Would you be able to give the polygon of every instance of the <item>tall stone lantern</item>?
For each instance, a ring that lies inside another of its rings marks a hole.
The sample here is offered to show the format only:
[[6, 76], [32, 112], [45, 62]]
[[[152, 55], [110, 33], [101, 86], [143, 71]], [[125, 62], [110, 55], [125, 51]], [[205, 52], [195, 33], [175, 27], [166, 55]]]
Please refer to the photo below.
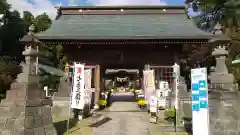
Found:
[[36, 67], [35, 65], [36, 61], [36, 57], [40, 54], [36, 51], [37, 45], [37, 40], [33, 34], [34, 27], [31, 25], [28, 35], [25, 35], [21, 41], [25, 44], [25, 49], [22, 53], [25, 57], [25, 63], [23, 64], [22, 71], [17, 77], [16, 81], [12, 84], [10, 90], [7, 91], [6, 98], [1, 102], [0, 107], [0, 134], [3, 135], [58, 135], [52, 121], [51, 106], [52, 102], [51, 99], [47, 99], [43, 89], [39, 82], [41, 78], [40, 76], [36, 74]]
[[228, 72], [228, 70], [226, 64], [227, 55], [228, 55], [227, 47], [229, 43], [229, 40], [225, 38], [221, 38], [219, 39], [214, 39], [209, 42], [214, 48], [212, 54], [215, 57], [216, 61], [216, 66], [213, 71], [210, 75], [210, 85], [218, 85], [217, 87], [211, 88], [210, 88], [208, 93], [209, 111], [209, 119], [210, 135], [218, 135], [222, 134], [227, 135], [232, 135], [230, 134], [239, 135], [240, 133], [240, 114], [239, 103], [240, 101], [239, 92], [234, 89], [234, 76]]
[[215, 71], [210, 74], [210, 82], [213, 84], [217, 85], [221, 85], [222, 88], [232, 90], [234, 89], [232, 88], [234, 83], [234, 76], [228, 72], [228, 70], [226, 64], [227, 57], [228, 53], [227, 48], [229, 43], [229, 39], [227, 38], [216, 38], [211, 40], [210, 39], [209, 44], [214, 48], [212, 52], [212, 56], [215, 57], [216, 62], [216, 66], [214, 70]]

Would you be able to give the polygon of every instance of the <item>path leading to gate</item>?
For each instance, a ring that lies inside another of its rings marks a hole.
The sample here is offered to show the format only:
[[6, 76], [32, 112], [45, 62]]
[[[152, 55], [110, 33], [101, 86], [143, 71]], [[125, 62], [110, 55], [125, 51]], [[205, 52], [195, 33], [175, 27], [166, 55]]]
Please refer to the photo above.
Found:
[[101, 112], [98, 112], [102, 114], [101, 118], [99, 118], [99, 121], [105, 121], [100, 125], [96, 127], [94, 127], [93, 135], [150, 135], [149, 128], [148, 115], [147, 113], [142, 111], [137, 107], [136, 102], [131, 102], [134, 97], [133, 97], [132, 93], [128, 93], [124, 92], [126, 93], [114, 93], [113, 96], [113, 100], [116, 101], [112, 103], [111, 107], [108, 108]]

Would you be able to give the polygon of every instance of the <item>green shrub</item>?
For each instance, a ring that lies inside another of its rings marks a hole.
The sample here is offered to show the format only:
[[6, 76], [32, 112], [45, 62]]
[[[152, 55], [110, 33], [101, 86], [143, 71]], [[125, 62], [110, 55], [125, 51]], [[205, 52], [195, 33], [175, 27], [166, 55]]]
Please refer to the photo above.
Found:
[[165, 119], [169, 121], [171, 121], [175, 119], [175, 117], [176, 113], [174, 112], [176, 112], [175, 109], [167, 109], [166, 111], [165, 109], [164, 115]]
[[10, 89], [10, 86], [16, 78], [19, 73], [21, 72], [21, 68], [18, 63], [11, 58], [12, 57], [6, 56], [0, 56], [0, 100], [4, 98], [5, 98], [6, 91]]
[[235, 66], [233, 66], [231, 67], [231, 71], [234, 76], [235, 80], [235, 83], [239, 84], [237, 85], [240, 86], [240, 64], [239, 64]]

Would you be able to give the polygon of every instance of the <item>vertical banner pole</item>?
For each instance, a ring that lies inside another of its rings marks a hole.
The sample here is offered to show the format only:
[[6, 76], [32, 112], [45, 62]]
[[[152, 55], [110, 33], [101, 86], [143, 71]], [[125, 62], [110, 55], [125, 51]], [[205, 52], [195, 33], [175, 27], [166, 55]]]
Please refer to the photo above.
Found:
[[69, 127], [70, 123], [71, 109], [71, 105], [72, 99], [71, 101], [72, 97], [72, 84], [73, 80], [72, 73], [70, 72], [68, 72], [68, 79], [67, 77], [68, 81], [68, 85], [69, 95], [70, 98], [69, 101], [70, 99], [69, 103], [70, 101], [68, 113], [67, 128], [67, 134], [69, 134]]
[[176, 62], [173, 67], [173, 71], [175, 75], [175, 108], [174, 106], [175, 112], [175, 132], [176, 132], [178, 124], [179, 118], [178, 119], [179, 104], [178, 94], [179, 92], [179, 81], [180, 71], [180, 67]]

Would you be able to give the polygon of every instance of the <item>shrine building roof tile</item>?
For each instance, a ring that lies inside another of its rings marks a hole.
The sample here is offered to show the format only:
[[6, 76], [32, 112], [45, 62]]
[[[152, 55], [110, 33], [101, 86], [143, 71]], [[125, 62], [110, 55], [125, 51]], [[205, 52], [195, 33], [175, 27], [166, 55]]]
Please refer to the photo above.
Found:
[[60, 7], [58, 11], [58, 15], [55, 20], [53, 20], [51, 27], [47, 30], [43, 32], [38, 33], [37, 36], [40, 39], [57, 39], [63, 40], [74, 39], [78, 40], [83, 39], [209, 39], [213, 37], [213, 34], [202, 31], [195, 26], [191, 20], [186, 18], [185, 11], [184, 7], [178, 6], [170, 7], [172, 6], [135, 6], [107, 7], [77, 7]]

